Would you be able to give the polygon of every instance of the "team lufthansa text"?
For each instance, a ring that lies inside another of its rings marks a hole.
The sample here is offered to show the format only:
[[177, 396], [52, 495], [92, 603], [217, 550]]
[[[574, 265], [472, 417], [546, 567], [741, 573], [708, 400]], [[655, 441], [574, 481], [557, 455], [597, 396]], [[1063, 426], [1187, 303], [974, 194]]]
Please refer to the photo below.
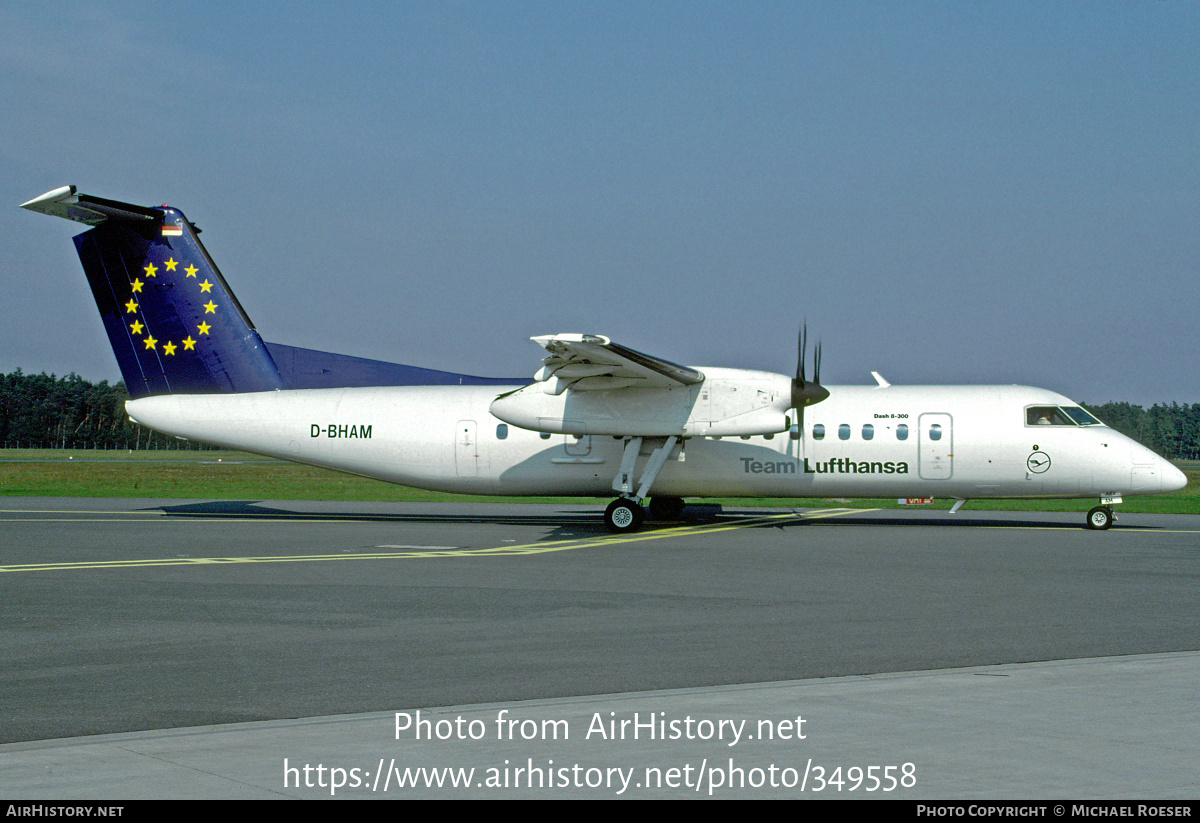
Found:
[[773, 461], [761, 461], [744, 457], [739, 459], [743, 464], [744, 473], [757, 474], [796, 474], [799, 466], [804, 474], [909, 474], [909, 465], [902, 461], [856, 461], [846, 458], [838, 458], [812, 463], [805, 457], [801, 462], [797, 460]]

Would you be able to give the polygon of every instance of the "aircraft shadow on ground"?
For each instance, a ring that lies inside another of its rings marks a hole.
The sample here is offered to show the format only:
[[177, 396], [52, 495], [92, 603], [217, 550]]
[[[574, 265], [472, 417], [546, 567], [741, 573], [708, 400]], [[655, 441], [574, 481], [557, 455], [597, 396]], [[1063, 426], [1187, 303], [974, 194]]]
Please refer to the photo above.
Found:
[[603, 527], [602, 512], [590, 510], [582, 511], [560, 510], [547, 514], [527, 515], [523, 514], [503, 515], [488, 514], [416, 513], [345, 511], [297, 511], [269, 506], [253, 500], [224, 500], [151, 507], [143, 511], [161, 511], [168, 516], [185, 518], [190, 517], [275, 520], [283, 522], [294, 521], [327, 521], [441, 523], [489, 523], [523, 525], [562, 525], [564, 520], [578, 518], [595, 521], [596, 525]]
[[[161, 511], [169, 517], [219, 519], [251, 519], [281, 522], [342, 522], [436, 524], [462, 524], [481, 523], [518, 526], [551, 527], [539, 540], [553, 540], [565, 537], [604, 536], [609, 534], [604, 522], [603, 510], [598, 507], [580, 509], [563, 507], [543, 514], [518, 514], [431, 512], [400, 513], [396, 512], [298, 511], [269, 506], [253, 500], [222, 500], [151, 507], [142, 511]], [[700, 524], [719, 520], [721, 513], [720, 505], [701, 505], [687, 507], [686, 519], [667, 523], [647, 524], [651, 528]]]

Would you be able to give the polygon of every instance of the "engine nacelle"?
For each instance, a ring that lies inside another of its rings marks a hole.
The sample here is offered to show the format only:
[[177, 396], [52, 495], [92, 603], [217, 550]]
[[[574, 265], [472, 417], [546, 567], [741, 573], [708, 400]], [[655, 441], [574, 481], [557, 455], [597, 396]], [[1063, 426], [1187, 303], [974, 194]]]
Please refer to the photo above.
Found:
[[788, 430], [791, 378], [772, 373], [732, 369], [704, 368], [704, 382], [689, 386], [646, 388], [627, 387], [609, 390], [569, 390], [549, 395], [539, 382], [499, 397], [491, 405], [491, 414], [510, 425], [541, 432], [582, 435], [647, 436], [750, 436], [780, 433]]

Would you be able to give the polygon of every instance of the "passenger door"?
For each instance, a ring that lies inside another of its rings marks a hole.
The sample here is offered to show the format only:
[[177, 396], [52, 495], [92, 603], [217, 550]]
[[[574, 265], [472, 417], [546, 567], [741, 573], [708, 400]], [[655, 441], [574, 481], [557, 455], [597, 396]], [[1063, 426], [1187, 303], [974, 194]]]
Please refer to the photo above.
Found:
[[918, 424], [919, 454], [918, 459], [919, 476], [923, 479], [949, 479], [953, 472], [953, 436], [951, 415], [943, 413], [927, 413], [919, 415]]

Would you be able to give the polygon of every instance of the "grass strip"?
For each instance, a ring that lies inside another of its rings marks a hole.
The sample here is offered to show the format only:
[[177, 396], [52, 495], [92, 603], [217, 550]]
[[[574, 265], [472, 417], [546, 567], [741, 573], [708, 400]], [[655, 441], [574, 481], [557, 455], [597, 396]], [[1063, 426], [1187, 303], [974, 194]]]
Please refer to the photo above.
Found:
[[[427, 491], [241, 452], [221, 451], [156, 451], [18, 450], [0, 450], [0, 496], [77, 497], [383, 501], [388, 502], [577, 502], [607, 503], [611, 497], [595, 498], [471, 496]], [[1177, 462], [1190, 481], [1184, 489], [1161, 495], [1126, 497], [1120, 512], [1200, 514], [1200, 461]], [[718, 498], [703, 501], [728, 506], [905, 508], [894, 499], [855, 498]], [[1062, 500], [973, 500], [964, 507], [969, 510], [1086, 511], [1097, 503], [1096, 498]], [[938, 499], [923, 509], [948, 510], [954, 499]]]

